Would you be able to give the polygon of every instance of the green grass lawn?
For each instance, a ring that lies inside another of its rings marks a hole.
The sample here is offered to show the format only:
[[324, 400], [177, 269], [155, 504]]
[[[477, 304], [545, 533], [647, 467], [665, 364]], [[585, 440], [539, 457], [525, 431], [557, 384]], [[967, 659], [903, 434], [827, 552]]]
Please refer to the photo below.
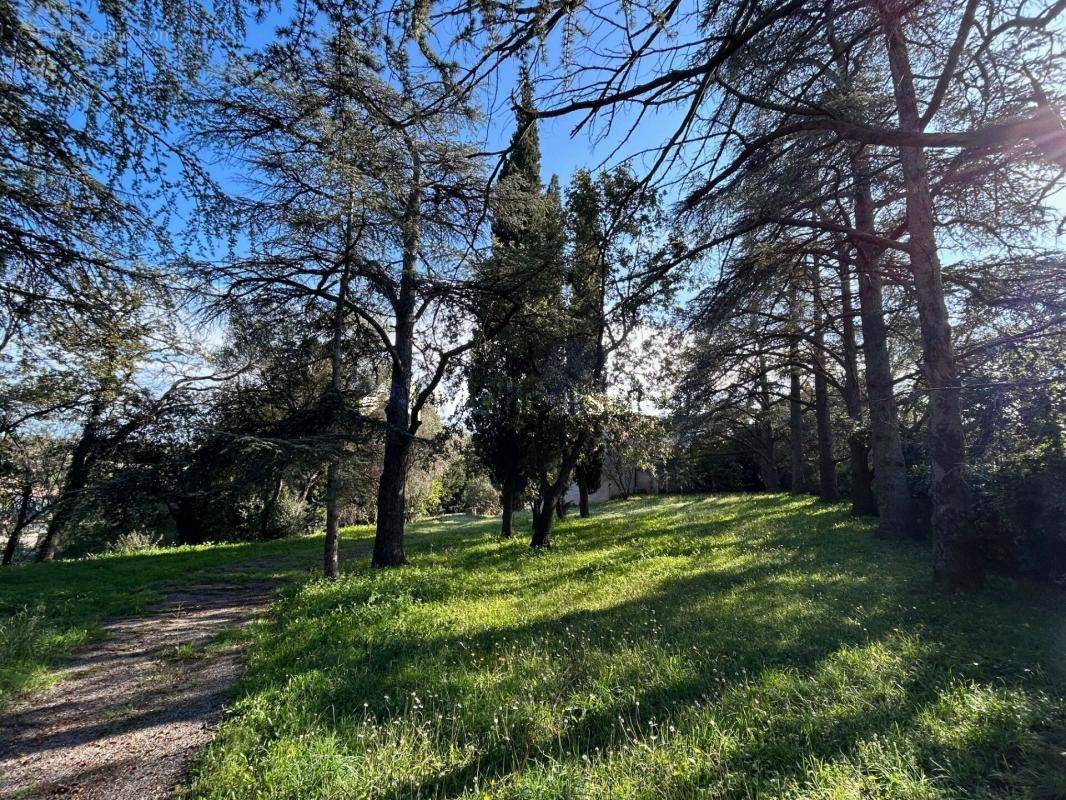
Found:
[[[806, 498], [751, 496], [637, 499], [604, 505], [589, 520], [569, 519], [559, 527], [553, 551], [532, 554], [523, 539], [501, 543], [493, 520], [453, 517], [413, 524], [408, 548], [412, 567], [374, 572], [363, 559], [349, 561], [341, 581], [286, 580], [274, 623], [250, 628], [249, 665], [226, 723], [201, 760], [187, 794], [207, 798], [763, 798], [1066, 798], [1066, 595], [995, 578], [978, 597], [944, 597], [930, 587], [927, 548], [874, 541], [869, 524]], [[219, 575], [236, 565], [251, 575], [270, 563], [280, 578], [298, 578], [317, 560], [320, 537], [285, 542], [153, 553], [24, 569], [0, 578], [0, 602], [11, 608], [29, 596], [65, 609], [55, 636], [88, 630], [102, 617], [146, 602], [190, 573]], [[348, 530], [346, 546], [366, 551], [369, 530]], [[91, 613], [68, 607], [93, 601]]]
[[70, 650], [101, 635], [101, 623], [113, 617], [134, 613], [162, 600], [168, 590], [199, 581], [235, 581], [251, 579], [291, 579], [306, 575], [308, 566], [320, 563], [321, 537], [307, 537], [293, 540], [152, 550], [128, 555], [112, 555], [46, 564], [0, 568], [0, 709], [15, 691], [30, 690], [51, 681]]
[[409, 548], [413, 567], [383, 573], [355, 563], [336, 584], [314, 580], [287, 591], [274, 624], [259, 630], [232, 715], [203, 759], [189, 794], [209, 798], [857, 798], [1066, 797], [1066, 724], [1063, 665], [1066, 597], [996, 579], [980, 597], [944, 597], [931, 589], [926, 548], [878, 542], [842, 508], [781, 496], [639, 499], [609, 504], [590, 520], [570, 519], [561, 526], [552, 552], [531, 553], [524, 542], [495, 539], [495, 522], [448, 519], [415, 525]]

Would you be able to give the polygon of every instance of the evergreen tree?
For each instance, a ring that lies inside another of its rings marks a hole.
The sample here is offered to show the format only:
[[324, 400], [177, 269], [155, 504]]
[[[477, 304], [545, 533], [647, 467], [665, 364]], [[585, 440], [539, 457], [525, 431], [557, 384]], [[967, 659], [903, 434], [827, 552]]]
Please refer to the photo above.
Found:
[[[572, 179], [567, 201], [568, 222], [572, 241], [572, 249], [568, 279], [571, 296], [571, 312], [574, 328], [570, 350], [571, 374], [575, 380], [592, 373], [603, 356], [603, 308], [607, 277], [604, 248], [599, 226], [603, 203], [600, 191], [589, 170], [579, 170]], [[579, 493], [579, 512], [582, 517], [590, 516], [589, 495], [600, 487], [603, 467], [601, 434], [597, 427], [589, 432], [589, 441], [580, 456], [574, 474]], [[600, 383], [605, 383], [605, 376], [600, 374]]]
[[[630, 247], [642, 234], [652, 232], [660, 222], [656, 195], [639, 184], [625, 166], [595, 177], [587, 170], [576, 171], [567, 194], [567, 221], [571, 247], [568, 268], [570, 343], [568, 353], [570, 380], [575, 385], [584, 385], [589, 392], [604, 393], [608, 385], [607, 356], [608, 288], [622, 289], [632, 253]], [[604, 467], [604, 425], [597, 421], [591, 425], [585, 447], [573, 472], [579, 493], [579, 508], [582, 516], [589, 516], [588, 495], [599, 488]], [[621, 330], [629, 332], [634, 326], [632, 299], [618, 296]]]
[[537, 128], [528, 111], [533, 107], [532, 86], [523, 72], [520, 90], [521, 102], [515, 105], [516, 127], [493, 194], [492, 254], [481, 268], [481, 301], [477, 312], [479, 328], [490, 329], [498, 325], [515, 306], [519, 307], [505, 330], [474, 352], [468, 372], [468, 421], [475, 449], [501, 491], [502, 536], [511, 536], [513, 508], [529, 482], [532, 472], [530, 427], [527, 422], [531, 399], [540, 376], [535, 364], [546, 357], [546, 318], [550, 313], [551, 297], [559, 292], [548, 263], [559, 249], [561, 233], [558, 184], [555, 178], [546, 193], [542, 191], [540, 149]]
[[[285, 47], [268, 46], [228, 73], [229, 84], [214, 104], [219, 119], [209, 134], [230, 152], [248, 180], [238, 206], [254, 235], [252, 253], [209, 270], [210, 285], [224, 287], [230, 295], [304, 299], [333, 308], [335, 344], [356, 319], [369, 327], [388, 366], [383, 455], [376, 502], [373, 565], [387, 568], [405, 563], [406, 484], [424, 414], [441, 383], [465, 352], [496, 333], [496, 325], [480, 331], [478, 339], [464, 337], [475, 281], [467, 257], [479, 234], [485, 182], [481, 161], [462, 140], [469, 116], [438, 84], [414, 84], [408, 64], [383, 42], [379, 32], [346, 18], [333, 20], [325, 12], [307, 32], [284, 31]], [[330, 514], [326, 574], [335, 572], [337, 515]], [[329, 393], [333, 409], [341, 411], [335, 379]], [[338, 469], [328, 494], [336, 497]], [[334, 359], [333, 374], [340, 375], [342, 365]]]

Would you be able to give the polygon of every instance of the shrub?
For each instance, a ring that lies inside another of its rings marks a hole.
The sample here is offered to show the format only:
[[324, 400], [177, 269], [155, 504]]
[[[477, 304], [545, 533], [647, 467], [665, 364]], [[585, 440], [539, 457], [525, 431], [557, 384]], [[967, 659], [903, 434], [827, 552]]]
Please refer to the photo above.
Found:
[[500, 513], [500, 494], [485, 475], [478, 475], [469, 480], [464, 487], [463, 496], [464, 509], [474, 514], [493, 515]]
[[107, 547], [108, 552], [119, 554], [131, 554], [148, 550], [158, 546], [161, 542], [161, 537], [157, 534], [150, 534], [144, 531], [136, 530], [122, 533]]
[[976, 470], [972, 483], [974, 488], [974, 519], [992, 564], [1006, 571], [1058, 583], [1066, 583], [1066, 495], [1062, 492], [1066, 482], [1066, 460], [1053, 458], [1025, 466], [1015, 465], [1009, 470], [985, 471]]
[[442, 489], [441, 480], [427, 468], [410, 470], [407, 481], [407, 495], [406, 514], [408, 519], [412, 520], [440, 513]]
[[272, 509], [268, 533], [272, 537], [279, 538], [303, 534], [324, 524], [324, 520], [320, 520], [321, 511], [312, 504], [303, 500], [291, 489], [286, 486], [281, 489]]

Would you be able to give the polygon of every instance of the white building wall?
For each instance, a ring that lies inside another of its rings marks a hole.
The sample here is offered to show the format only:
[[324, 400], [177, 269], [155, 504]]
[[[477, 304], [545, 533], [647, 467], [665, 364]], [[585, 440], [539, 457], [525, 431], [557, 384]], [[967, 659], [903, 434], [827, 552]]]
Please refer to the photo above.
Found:
[[[657, 494], [659, 490], [658, 481], [654, 474], [638, 469], [632, 481], [632, 494]], [[624, 493], [613, 481], [604, 476], [599, 489], [589, 495], [590, 503], [600, 503], [619, 496]], [[574, 506], [579, 504], [580, 493], [576, 483], [572, 483], [564, 495], [565, 502]]]

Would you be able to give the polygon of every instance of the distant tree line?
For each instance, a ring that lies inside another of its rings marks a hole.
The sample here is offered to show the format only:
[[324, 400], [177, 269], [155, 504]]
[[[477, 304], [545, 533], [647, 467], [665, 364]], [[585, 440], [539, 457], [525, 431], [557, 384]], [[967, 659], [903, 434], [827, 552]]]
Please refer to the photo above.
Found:
[[[421, 33], [407, 28], [399, 44], [369, 20], [369, 6], [313, 3], [301, 25], [281, 26], [263, 47], [241, 47], [242, 15], [225, 16], [194, 2], [173, 10], [198, 22], [196, 29], [175, 28], [157, 52], [159, 81], [182, 80], [173, 95], [157, 99], [151, 81], [132, 92], [123, 79], [139, 65], [110, 60], [112, 44], [142, 44], [160, 22], [152, 4], [116, 6], [101, 23], [115, 36], [111, 45], [64, 31], [57, 9], [43, 8], [41, 18], [14, 20], [11, 60], [42, 71], [21, 87], [31, 91], [28, 125], [50, 123], [70, 139], [36, 142], [27, 130], [13, 159], [65, 158], [95, 175], [111, 167], [110, 183], [97, 186], [101, 211], [90, 220], [53, 219], [57, 230], [43, 234], [28, 193], [9, 215], [24, 240], [69, 237], [69, 257], [8, 249], [5, 261], [3, 484], [8, 508], [8, 562], [28, 528], [40, 532], [34, 556], [41, 561], [133, 541], [191, 543], [229, 538], [278, 536], [326, 527], [324, 571], [333, 578], [339, 571], [339, 528], [355, 521], [375, 524], [374, 565], [404, 564], [404, 524], [415, 516], [447, 510], [496, 510], [489, 475], [497, 480], [508, 522], [518, 494], [535, 486], [535, 546], [549, 545], [552, 521], [575, 472], [585, 492], [599, 483], [599, 441], [617, 408], [606, 395], [609, 324], [632, 328], [647, 311], [629, 292], [632, 271], [649, 260], [661, 221], [655, 197], [624, 170], [596, 177], [582, 171], [565, 195], [557, 182], [543, 193], [535, 137], [521, 111], [513, 149], [494, 180], [490, 160], [470, 146], [471, 108], [447, 81], [424, 79], [403, 48], [419, 47]], [[49, 67], [30, 58], [42, 45], [30, 23], [79, 51], [78, 72], [68, 95], [57, 95]], [[455, 391], [467, 386], [485, 405], [470, 402], [470, 434], [442, 427], [432, 398], [446, 382]], [[505, 408], [497, 420], [520, 446], [507, 450], [510, 466], [493, 461], [487, 409]], [[105, 96], [115, 120], [86, 119], [82, 129], [56, 120], [94, 107]], [[135, 232], [152, 215], [160, 219], [148, 240]], [[231, 173], [221, 182], [206, 165], [209, 159]], [[24, 180], [50, 180], [44, 163]], [[144, 190], [132, 204], [125, 183]], [[82, 192], [57, 180], [56, 191]]]
[[[5, 8], [1, 21], [4, 187], [0, 228], [0, 476], [10, 561], [25, 530], [42, 530], [37, 558], [103, 545], [133, 531], [165, 531], [182, 543], [232, 535], [267, 536], [325, 526], [324, 573], [339, 574], [339, 527], [358, 518], [375, 524], [374, 565], [403, 565], [405, 521], [438, 508], [492, 509], [487, 482], [499, 493], [503, 536], [513, 535], [515, 509], [530, 505], [533, 547], [548, 547], [569, 486], [576, 482], [580, 509], [620, 459], [661, 463], [675, 488], [810, 492], [876, 518], [879, 537], [932, 539], [934, 576], [951, 590], [978, 589], [990, 565], [1056, 578], [1066, 574], [1064, 343], [1061, 187], [1066, 163], [1061, 3], [733, 0], [699, 10], [677, 3], [553, 3], [490, 7], [464, 0], [390, 5], [322, 0], [303, 5], [254, 48], [245, 39], [258, 9], [148, 0], [96, 7], [50, 3]], [[612, 169], [544, 180], [538, 123], [563, 116], [623, 141], [655, 117], [653, 144]], [[636, 342], [652, 330], [673, 332], [652, 356], [676, 391], [648, 418], [626, 396]], [[485, 153], [475, 128], [485, 80], [515, 70], [513, 135], [501, 152]], [[445, 394], [462, 408], [465, 430], [446, 433], [437, 416]]]

